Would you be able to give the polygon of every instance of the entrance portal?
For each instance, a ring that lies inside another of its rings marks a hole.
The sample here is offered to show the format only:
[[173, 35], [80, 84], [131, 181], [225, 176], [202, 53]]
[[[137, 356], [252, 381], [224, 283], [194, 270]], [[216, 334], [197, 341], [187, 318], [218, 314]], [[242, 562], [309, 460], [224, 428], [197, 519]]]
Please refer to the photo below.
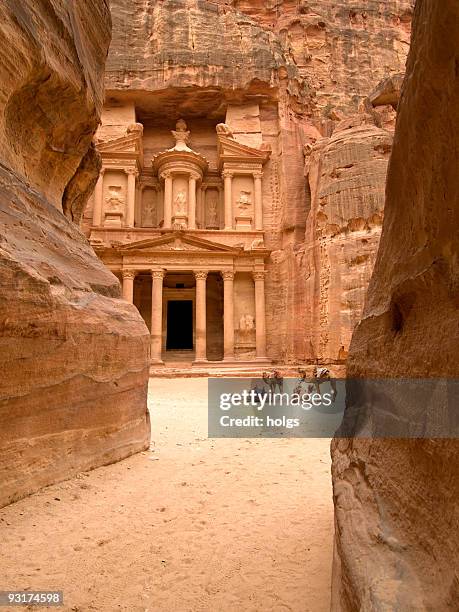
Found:
[[193, 304], [192, 300], [169, 300], [167, 303], [167, 329], [166, 350], [193, 350]]

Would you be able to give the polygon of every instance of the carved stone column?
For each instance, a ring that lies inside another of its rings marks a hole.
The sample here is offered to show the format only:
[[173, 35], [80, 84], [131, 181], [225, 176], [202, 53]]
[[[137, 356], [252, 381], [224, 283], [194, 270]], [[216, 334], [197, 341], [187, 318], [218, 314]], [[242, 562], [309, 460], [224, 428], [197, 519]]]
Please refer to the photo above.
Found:
[[255, 230], [263, 230], [263, 218], [262, 195], [262, 172], [257, 172], [253, 174], [254, 178], [254, 200], [255, 222]]
[[232, 198], [232, 185], [233, 173], [229, 171], [225, 170], [223, 173], [224, 183], [224, 189], [225, 229], [233, 229], [233, 221]]
[[197, 195], [197, 216], [198, 222], [200, 229], [206, 228], [205, 227], [205, 222], [203, 212], [203, 190], [202, 185], [198, 188]]
[[189, 190], [188, 198], [189, 202], [188, 211], [188, 229], [196, 229], [196, 190], [197, 176], [192, 173], [189, 177]]
[[195, 361], [200, 362], [207, 361], [206, 342], [206, 281], [208, 273], [207, 271], [195, 271], [196, 285], [196, 332]]
[[124, 299], [133, 304], [134, 290], [134, 283], [136, 272], [132, 270], [122, 270], [122, 276], [123, 280], [122, 289], [122, 294]]
[[265, 303], [265, 271], [256, 271], [252, 273], [255, 285], [255, 308], [256, 330], [256, 358], [266, 360], [266, 326]]
[[164, 228], [171, 228], [172, 222], [172, 210], [173, 188], [173, 182], [172, 175], [169, 171], [161, 174], [165, 181], [164, 192]]
[[162, 302], [164, 270], [151, 270], [152, 280], [152, 293], [151, 316], [151, 362], [157, 364], [164, 364], [161, 357], [162, 353]]
[[126, 222], [127, 227], [134, 227], [135, 211], [136, 182], [136, 178], [137, 172], [135, 168], [130, 168], [126, 170], [127, 176], [127, 201]]
[[222, 275], [224, 283], [224, 360], [234, 360], [234, 271], [230, 270], [228, 271], [223, 271]]
[[94, 193], [93, 221], [93, 226], [102, 226], [103, 193], [104, 169], [101, 169], [96, 185]]

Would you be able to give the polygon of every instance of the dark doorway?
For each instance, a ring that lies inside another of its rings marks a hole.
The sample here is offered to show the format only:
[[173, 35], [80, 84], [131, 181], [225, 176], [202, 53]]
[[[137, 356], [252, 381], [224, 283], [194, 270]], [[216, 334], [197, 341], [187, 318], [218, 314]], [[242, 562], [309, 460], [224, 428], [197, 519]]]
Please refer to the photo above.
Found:
[[167, 307], [167, 331], [166, 350], [178, 350], [193, 349], [193, 302], [190, 300], [169, 300]]

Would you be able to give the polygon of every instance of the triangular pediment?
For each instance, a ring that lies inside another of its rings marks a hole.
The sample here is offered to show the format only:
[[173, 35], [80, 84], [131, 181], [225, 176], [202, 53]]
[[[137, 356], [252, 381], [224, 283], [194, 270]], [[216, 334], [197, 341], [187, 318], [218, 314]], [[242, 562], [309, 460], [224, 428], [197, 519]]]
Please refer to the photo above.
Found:
[[157, 238], [143, 240], [123, 246], [120, 250], [124, 252], [135, 251], [146, 251], [150, 252], [167, 251], [174, 251], [230, 253], [236, 253], [242, 250], [238, 247], [233, 247], [217, 243], [200, 238], [188, 235], [181, 231], [176, 231]]
[[102, 153], [141, 153], [141, 139], [135, 134], [130, 134], [128, 135], [105, 141], [101, 141], [97, 143], [97, 150]]
[[223, 161], [239, 160], [246, 161], [244, 162], [264, 163], [270, 158], [270, 149], [257, 149], [241, 143], [227, 136], [219, 135], [218, 139], [219, 143], [219, 156]]

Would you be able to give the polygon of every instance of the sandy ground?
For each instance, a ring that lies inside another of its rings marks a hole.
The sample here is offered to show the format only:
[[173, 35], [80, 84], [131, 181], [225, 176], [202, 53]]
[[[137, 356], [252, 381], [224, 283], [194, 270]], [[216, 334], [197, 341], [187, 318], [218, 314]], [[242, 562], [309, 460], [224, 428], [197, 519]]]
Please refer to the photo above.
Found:
[[45, 490], [0, 511], [0, 589], [63, 589], [66, 610], [79, 611], [93, 610], [160, 611], [272, 611], [318, 612], [329, 611], [333, 528], [329, 448], [329, 440], [303, 439], [207, 440], [207, 381], [203, 379], [153, 379], [149, 385], [153, 436], [152, 450], [114, 465], [101, 468]]

